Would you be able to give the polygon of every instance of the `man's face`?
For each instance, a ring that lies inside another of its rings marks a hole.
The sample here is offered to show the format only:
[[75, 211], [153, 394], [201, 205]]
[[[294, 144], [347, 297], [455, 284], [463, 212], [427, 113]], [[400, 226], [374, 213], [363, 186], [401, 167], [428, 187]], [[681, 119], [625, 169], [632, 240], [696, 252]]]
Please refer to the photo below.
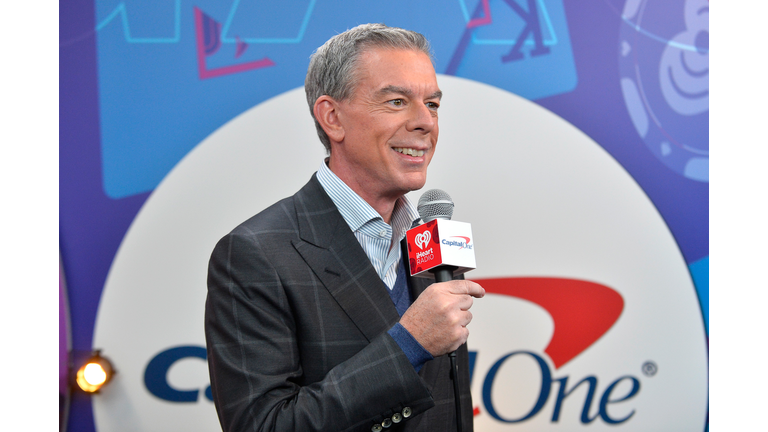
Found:
[[422, 188], [426, 181], [427, 168], [434, 153], [438, 138], [438, 111], [441, 95], [430, 58], [420, 51], [384, 49], [372, 49], [362, 53], [356, 73], [356, 87], [352, 97], [339, 103], [338, 118], [344, 132], [342, 141], [332, 148], [330, 168], [355, 191], [368, 202], [394, 199], [410, 191]]

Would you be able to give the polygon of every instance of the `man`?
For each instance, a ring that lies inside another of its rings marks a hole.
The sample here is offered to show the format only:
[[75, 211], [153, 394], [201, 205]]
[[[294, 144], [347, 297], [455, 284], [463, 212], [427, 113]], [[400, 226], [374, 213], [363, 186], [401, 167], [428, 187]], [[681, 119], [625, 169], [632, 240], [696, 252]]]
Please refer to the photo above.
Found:
[[485, 291], [475, 283], [463, 280], [430, 284], [430, 280], [407, 276], [399, 241], [418, 216], [405, 194], [423, 187], [438, 138], [437, 113], [441, 98], [426, 39], [417, 33], [376, 24], [356, 27], [329, 40], [312, 56], [305, 84], [308, 102], [320, 137], [330, 155], [307, 184], [292, 197], [284, 199], [240, 225], [217, 244], [210, 261], [205, 325], [213, 398], [224, 431], [377, 431], [381, 430], [436, 431], [456, 430], [456, 417], [448, 354], [457, 349], [464, 432], [473, 430], [466, 344], [472, 297], [482, 297]]

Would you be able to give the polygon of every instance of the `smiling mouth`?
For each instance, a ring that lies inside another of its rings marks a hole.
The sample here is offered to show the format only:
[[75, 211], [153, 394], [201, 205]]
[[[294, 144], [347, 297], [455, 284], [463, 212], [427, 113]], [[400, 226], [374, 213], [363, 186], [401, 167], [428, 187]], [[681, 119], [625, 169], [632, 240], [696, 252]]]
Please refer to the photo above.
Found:
[[403, 154], [411, 156], [418, 157], [423, 156], [425, 152], [424, 150], [418, 150], [410, 148], [392, 148], [396, 151]]

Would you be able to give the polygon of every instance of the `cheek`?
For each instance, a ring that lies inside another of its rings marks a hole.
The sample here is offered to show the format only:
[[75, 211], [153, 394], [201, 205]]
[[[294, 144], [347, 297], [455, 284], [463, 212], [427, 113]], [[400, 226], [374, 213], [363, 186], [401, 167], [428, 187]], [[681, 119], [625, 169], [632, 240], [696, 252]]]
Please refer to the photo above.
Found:
[[430, 165], [431, 163], [431, 161], [434, 155], [434, 149], [429, 155], [426, 161], [424, 172], [425, 171], [426, 174], [426, 167]]

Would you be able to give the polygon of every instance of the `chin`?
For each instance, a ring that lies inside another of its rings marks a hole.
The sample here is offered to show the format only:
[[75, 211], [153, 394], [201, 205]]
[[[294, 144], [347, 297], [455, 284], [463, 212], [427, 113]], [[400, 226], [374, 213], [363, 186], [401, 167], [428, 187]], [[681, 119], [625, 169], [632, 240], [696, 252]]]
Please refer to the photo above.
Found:
[[426, 179], [419, 181], [410, 183], [406, 193], [411, 191], [415, 191], [419, 190], [423, 188], [426, 182]]
[[400, 177], [399, 181], [393, 181], [393, 186], [396, 185], [401, 190], [403, 194], [423, 188], [426, 183], [427, 178], [426, 173], [419, 172], [415, 172], [405, 173]]

